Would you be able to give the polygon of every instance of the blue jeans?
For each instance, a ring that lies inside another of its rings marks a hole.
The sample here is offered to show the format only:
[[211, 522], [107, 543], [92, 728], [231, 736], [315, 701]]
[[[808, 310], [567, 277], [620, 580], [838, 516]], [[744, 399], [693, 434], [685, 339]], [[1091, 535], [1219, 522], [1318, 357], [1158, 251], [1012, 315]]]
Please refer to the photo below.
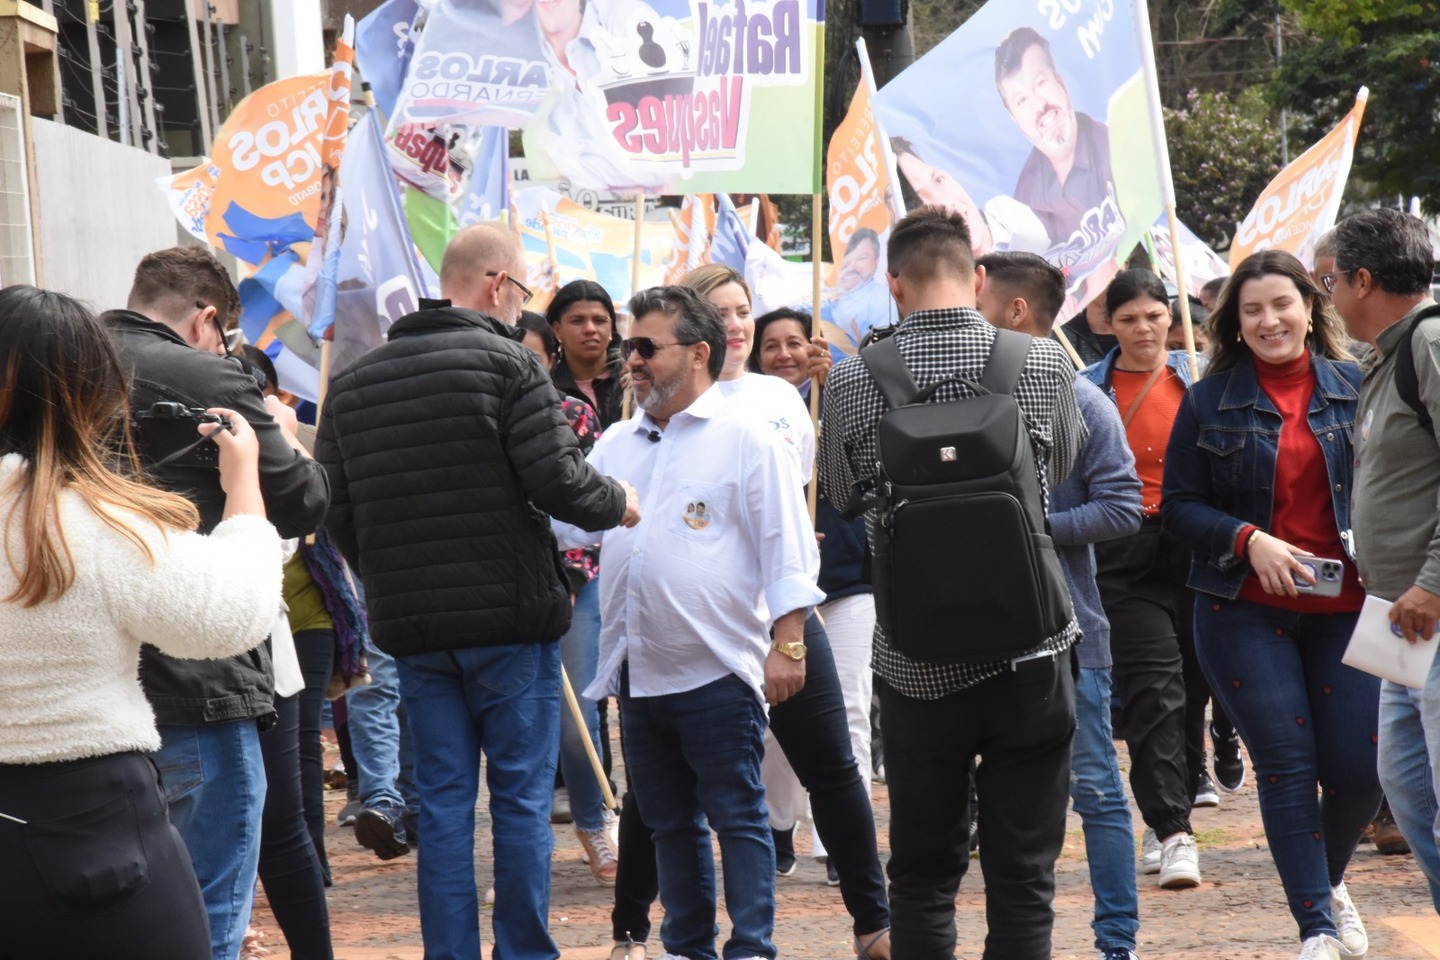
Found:
[[1080, 668], [1076, 687], [1076, 731], [1072, 748], [1070, 792], [1075, 811], [1081, 817], [1095, 906], [1092, 924], [1097, 951], [1115, 948], [1135, 949], [1139, 927], [1137, 882], [1134, 864], [1135, 846], [1132, 820], [1117, 759], [1111, 726], [1112, 683], [1109, 668]]
[[250, 919], [260, 851], [260, 830], [266, 783], [257, 722], [252, 719], [197, 725], [160, 725], [161, 748], [153, 757], [168, 804], [169, 818], [185, 842], [202, 892], [209, 920], [214, 960], [236, 960]]
[[753, 690], [737, 676], [729, 675], [699, 688], [681, 693], [649, 697], [629, 697], [627, 672], [622, 674], [621, 719], [632, 783], [646, 824], [653, 830], [661, 900], [665, 913], [660, 935], [666, 953], [691, 960], [715, 960], [717, 930], [715, 869], [708, 826], [718, 835], [724, 869], [725, 900], [733, 929], [722, 953], [727, 960], [753, 957], [774, 958], [775, 857], [759, 771], [767, 717]]
[[558, 750], [561, 689], [559, 644], [551, 643], [461, 649], [396, 658], [400, 682], [413, 736], [416, 778], [420, 799], [420, 847], [417, 867], [422, 935], [427, 960], [473, 960], [480, 956], [479, 907], [474, 871], [475, 815], [482, 750], [486, 760], [494, 854], [496, 898], [492, 919], [496, 960], [554, 960], [560, 954], [547, 929], [553, 837], [548, 817]]
[[411, 738], [401, 694], [395, 660], [367, 640], [365, 648], [371, 683], [351, 688], [346, 694], [347, 720], [362, 804], [367, 808], [383, 801], [414, 810], [418, 807], [418, 796], [414, 783]]
[[1440, 913], [1440, 804], [1436, 801], [1440, 790], [1440, 656], [1436, 656], [1423, 690], [1405, 687], [1388, 681], [1382, 681], [1379, 717], [1380, 729], [1379, 774], [1391, 811], [1428, 881], [1434, 907]]
[[1358, 614], [1301, 614], [1264, 604], [1200, 594], [1196, 602], [1195, 625], [1197, 655], [1215, 693], [1251, 753], [1265, 834], [1291, 910], [1302, 939], [1336, 932], [1330, 908], [1330, 889], [1341, 882], [1360, 836], [1379, 808], [1380, 788], [1376, 771], [1376, 725], [1379, 679], [1340, 663]]
[[[559, 641], [563, 664], [586, 722], [588, 734], [598, 753], [600, 747], [599, 716], [596, 702], [580, 694], [593, 680], [597, 670], [600, 627], [598, 576], [582, 587], [576, 596], [570, 629]], [[568, 705], [562, 702], [560, 722], [560, 764], [568, 794], [573, 821], [578, 829], [593, 831], [603, 827], [603, 796], [584, 747], [584, 734], [577, 726]]]

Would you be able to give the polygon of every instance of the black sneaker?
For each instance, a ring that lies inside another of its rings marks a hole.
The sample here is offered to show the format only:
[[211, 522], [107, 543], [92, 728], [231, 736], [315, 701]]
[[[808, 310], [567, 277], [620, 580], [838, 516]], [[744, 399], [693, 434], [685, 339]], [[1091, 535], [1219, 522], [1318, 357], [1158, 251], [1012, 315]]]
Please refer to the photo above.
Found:
[[827, 886], [836, 887], [840, 885], [840, 877], [831, 857], [824, 858], [827, 878]]
[[776, 875], [782, 877], [788, 877], [795, 872], [797, 864], [793, 843], [794, 827], [789, 830], [781, 831], [771, 828], [772, 836], [776, 854]]
[[356, 819], [355, 834], [357, 841], [363, 846], [374, 851], [381, 860], [391, 860], [409, 853], [410, 849], [403, 820], [404, 808], [388, 801], [382, 801], [374, 806], [362, 810]]
[[1195, 792], [1193, 802], [1193, 807], [1219, 807], [1219, 796], [1213, 783], [1208, 773], [1201, 772]]
[[1234, 793], [1241, 789], [1245, 781], [1245, 765], [1240, 750], [1240, 737], [1232, 731], [1229, 737], [1219, 736], [1212, 722], [1208, 727], [1214, 751], [1213, 765], [1216, 783], [1220, 790], [1226, 793]]

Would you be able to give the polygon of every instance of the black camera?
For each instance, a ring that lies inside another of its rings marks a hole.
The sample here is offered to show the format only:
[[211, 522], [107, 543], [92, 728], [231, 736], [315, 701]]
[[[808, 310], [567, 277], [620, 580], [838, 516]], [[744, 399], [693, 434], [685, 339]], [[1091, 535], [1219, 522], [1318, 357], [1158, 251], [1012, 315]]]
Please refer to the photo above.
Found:
[[217, 424], [220, 430], [230, 430], [231, 424], [227, 417], [208, 413], [203, 408], [189, 407], [181, 402], [155, 402], [149, 409], [139, 412], [131, 422], [142, 461], [148, 469], [165, 466], [218, 469], [220, 451], [210, 436], [200, 434], [198, 426], [202, 424]]

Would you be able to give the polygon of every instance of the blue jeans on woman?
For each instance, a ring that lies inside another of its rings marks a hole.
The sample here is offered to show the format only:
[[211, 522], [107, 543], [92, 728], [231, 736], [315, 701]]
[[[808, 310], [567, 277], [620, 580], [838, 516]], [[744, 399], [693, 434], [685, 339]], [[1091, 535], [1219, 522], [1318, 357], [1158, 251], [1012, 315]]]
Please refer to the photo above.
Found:
[[[1211, 685], [1250, 752], [1267, 840], [1302, 940], [1321, 934], [1337, 934], [1330, 907], [1331, 888], [1340, 884], [1364, 827], [1373, 819], [1382, 798], [1376, 764], [1380, 679], [1340, 663], [1358, 614], [1302, 614], [1264, 604], [1200, 594], [1195, 605], [1196, 651]], [[1317, 781], [1324, 797], [1317, 797]]]
[[1081, 816], [1095, 908], [1092, 924], [1097, 950], [1121, 948], [1135, 950], [1139, 926], [1133, 824], [1116, 755], [1111, 725], [1112, 682], [1109, 668], [1081, 668], [1076, 683], [1076, 730], [1072, 748], [1070, 792], [1075, 811]]
[[562, 703], [560, 722], [560, 767], [568, 793], [573, 822], [578, 829], [592, 831], [603, 828], [603, 797], [584, 745], [586, 733], [599, 752], [601, 744], [597, 703], [580, 694], [592, 682], [597, 671], [600, 633], [599, 584], [598, 576], [582, 587], [576, 595], [570, 628], [559, 640], [562, 662], [587, 725], [584, 732], [577, 726], [568, 705]]

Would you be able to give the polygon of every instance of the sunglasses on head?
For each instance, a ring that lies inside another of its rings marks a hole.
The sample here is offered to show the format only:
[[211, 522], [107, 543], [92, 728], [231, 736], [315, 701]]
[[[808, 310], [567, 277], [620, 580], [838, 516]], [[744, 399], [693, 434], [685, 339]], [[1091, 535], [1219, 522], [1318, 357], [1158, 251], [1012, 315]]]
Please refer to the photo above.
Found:
[[639, 354], [643, 360], [652, 360], [657, 350], [672, 346], [686, 346], [693, 345], [696, 341], [683, 342], [657, 343], [653, 338], [645, 337], [632, 337], [621, 341], [621, 349], [623, 358], [628, 360], [633, 352]]

